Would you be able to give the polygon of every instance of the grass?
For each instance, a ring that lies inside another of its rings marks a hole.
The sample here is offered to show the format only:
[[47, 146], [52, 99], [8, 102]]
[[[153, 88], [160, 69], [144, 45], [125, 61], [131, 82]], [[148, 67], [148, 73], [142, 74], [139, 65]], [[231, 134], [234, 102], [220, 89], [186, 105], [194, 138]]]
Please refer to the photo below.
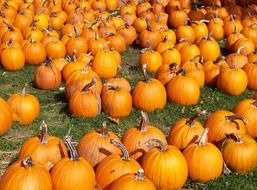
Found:
[[[140, 119], [139, 110], [134, 109], [129, 117], [123, 119], [118, 126], [110, 122], [107, 115], [103, 113], [97, 117], [92, 119], [86, 119], [74, 117], [68, 113], [67, 103], [63, 91], [58, 89], [49, 91], [39, 90], [33, 87], [33, 78], [35, 67], [27, 65], [23, 70], [15, 72], [7, 72], [0, 68], [0, 97], [6, 99], [12, 94], [20, 91], [24, 83], [29, 83], [28, 92], [38, 97], [41, 104], [41, 114], [32, 125], [26, 126], [21, 126], [14, 122], [12, 129], [5, 135], [0, 138], [0, 172], [5, 170], [8, 165], [17, 159], [17, 155], [20, 147], [25, 140], [32, 136], [39, 134], [39, 125], [44, 119], [49, 127], [49, 133], [62, 138], [67, 134], [70, 128], [74, 141], [78, 141], [85, 133], [93, 129], [100, 127], [103, 121], [107, 121], [109, 129], [121, 136], [124, 131], [129, 127], [138, 124]], [[183, 111], [182, 107], [169, 102], [164, 109], [149, 113], [149, 117], [152, 124], [159, 127], [167, 134], [174, 122], [183, 117], [188, 117], [197, 111], [206, 109], [210, 112], [221, 109], [231, 110], [239, 101], [252, 96], [254, 92], [248, 90], [239, 96], [232, 96], [226, 95], [214, 88], [204, 87], [201, 91], [201, 98], [197, 105], [188, 107]], [[234, 173], [227, 176], [223, 176], [216, 180], [205, 184], [194, 182], [189, 180], [185, 186], [186, 189], [199, 189], [203, 190], [208, 189], [238, 190], [244, 189], [246, 190], [257, 189], [257, 170], [253, 172], [241, 175]], [[138, 81], [142, 79], [142, 75], [138, 65], [138, 58], [140, 50], [134, 47], [129, 47], [126, 53], [122, 56], [123, 64], [123, 68], [122, 75], [129, 80], [130, 84], [134, 87]]]

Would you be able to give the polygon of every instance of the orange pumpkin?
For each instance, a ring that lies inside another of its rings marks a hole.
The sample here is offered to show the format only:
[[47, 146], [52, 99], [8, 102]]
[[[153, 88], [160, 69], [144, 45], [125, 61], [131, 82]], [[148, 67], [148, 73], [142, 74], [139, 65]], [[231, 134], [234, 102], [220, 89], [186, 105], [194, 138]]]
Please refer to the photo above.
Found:
[[173, 63], [169, 64], [165, 64], [161, 66], [160, 66], [155, 75], [155, 78], [159, 80], [164, 86], [174, 77], [175, 77], [177, 72], [179, 69], [179, 68], [176, 63]]
[[238, 48], [237, 52], [232, 54], [227, 55], [225, 61], [226, 59], [227, 64], [231, 67], [233, 67], [233, 63], [236, 67], [237, 68], [241, 68], [248, 63], [248, 59], [246, 55], [241, 54], [241, 50], [245, 47], [243, 46], [239, 48]]
[[246, 73], [248, 78], [248, 85], [251, 89], [256, 90], [257, 90], [257, 82], [256, 78], [257, 66], [257, 61], [255, 62], [249, 63], [244, 66], [243, 69]]
[[139, 60], [140, 65], [142, 66], [143, 64], [147, 64], [147, 71], [152, 72], [156, 72], [158, 68], [162, 65], [162, 58], [159, 52], [158, 51], [154, 51], [151, 47], [147, 47], [149, 48], [146, 48], [142, 50], [141, 49], [141, 54]]
[[66, 50], [65, 45], [61, 40], [53, 40], [55, 41], [51, 41], [48, 43], [47, 44], [45, 48], [46, 49], [46, 53], [47, 57], [49, 57], [53, 59], [57, 59], [64, 58], [66, 54]]
[[12, 113], [11, 109], [9, 105], [4, 99], [0, 98], [0, 122], [2, 123], [0, 129], [0, 136], [1, 136], [7, 132], [11, 127], [13, 119], [12, 114]]

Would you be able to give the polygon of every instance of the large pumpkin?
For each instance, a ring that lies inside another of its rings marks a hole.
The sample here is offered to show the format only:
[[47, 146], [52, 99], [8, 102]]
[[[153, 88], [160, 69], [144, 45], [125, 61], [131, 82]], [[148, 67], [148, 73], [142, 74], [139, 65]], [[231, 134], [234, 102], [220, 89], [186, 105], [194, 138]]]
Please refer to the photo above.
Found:
[[207, 138], [208, 128], [206, 128], [202, 134], [199, 141], [197, 143], [193, 143], [188, 146], [183, 152], [183, 154], [187, 162], [188, 168], [189, 177], [193, 180], [197, 180], [205, 182], [212, 180], [218, 177], [222, 174], [223, 168], [223, 160], [222, 155], [218, 148], [214, 145], [211, 143], [207, 143]]
[[52, 185], [53, 190], [68, 190], [76, 188], [77, 189], [93, 189], [95, 185], [95, 174], [93, 169], [91, 165], [83, 158], [78, 155], [75, 147], [72, 143], [70, 137], [69, 137], [65, 139], [65, 143], [69, 150], [70, 154], [70, 158], [64, 158], [57, 163], [52, 169], [51, 171]]
[[106, 122], [103, 122], [102, 128], [97, 130], [94, 130], [85, 134], [80, 140], [77, 148], [78, 152], [79, 155], [84, 158], [94, 167], [99, 163], [106, 157], [112, 154], [121, 154], [121, 153], [120, 149], [115, 146], [111, 143], [110, 142], [111, 139], [116, 139], [114, 140], [119, 141], [119, 137], [115, 134], [107, 129], [106, 124]]
[[27, 155], [31, 156], [32, 159], [38, 163], [42, 164], [45, 168], [49, 170], [58, 162], [64, 157], [67, 157], [67, 152], [66, 148], [64, 144], [59, 138], [54, 136], [48, 135], [48, 129], [46, 123], [45, 124], [44, 120], [40, 126], [41, 134], [40, 136], [33, 137], [27, 140], [21, 147], [19, 154], [19, 159], [24, 159]]
[[10, 107], [6, 101], [4, 99], [0, 98], [0, 120], [1, 124], [0, 129], [0, 136], [6, 133], [11, 127], [13, 119], [12, 114], [11, 108]]
[[50, 175], [47, 169], [46, 169], [41, 165], [37, 163], [36, 163], [31, 159], [32, 158], [28, 156], [21, 160], [17, 161], [8, 168], [7, 169], [4, 174], [1, 178], [0, 185], [0, 189], [5, 190], [17, 190], [17, 186], [19, 190], [27, 190], [31, 189], [36, 190], [52, 190], [52, 186], [51, 179]]
[[214, 112], [209, 116], [209, 117], [205, 123], [204, 128], [209, 128], [208, 139], [209, 142], [217, 143], [218, 142], [224, 138], [226, 134], [236, 133], [239, 134], [245, 134], [246, 132], [245, 126], [247, 123], [245, 119], [242, 116], [236, 115], [234, 113], [224, 110], [219, 110]]
[[144, 64], [143, 67], [143, 72], [145, 80], [143, 81], [139, 81], [134, 89], [132, 93], [133, 102], [133, 106], [137, 108], [142, 110], [151, 112], [157, 109], [163, 109], [166, 103], [166, 94], [165, 89], [162, 83], [159, 81], [155, 79], [149, 78], [149, 77], [146, 71], [146, 64]]
[[229, 169], [236, 172], [241, 173], [252, 171], [257, 167], [257, 144], [255, 140], [249, 136], [248, 135], [230, 134], [226, 136], [226, 138], [222, 144], [222, 148], [221, 149], [224, 160]]
[[30, 94], [26, 93], [26, 84], [20, 94], [17, 93], [10, 96], [8, 100], [8, 104], [9, 104], [11, 108], [13, 113], [13, 117], [15, 121], [18, 121], [21, 125], [25, 125], [33, 123], [34, 119], [36, 119], [38, 116], [40, 112], [40, 105], [38, 100], [37, 97], [34, 96]]
[[165, 136], [162, 132], [162, 131], [157, 128], [149, 123], [149, 121], [148, 116], [146, 112], [141, 111], [141, 121], [139, 126], [137, 126], [130, 128], [126, 131], [124, 133], [122, 138], [122, 142], [126, 147], [131, 157], [139, 161], [140, 162], [145, 154], [150, 149], [146, 144], [147, 141], [153, 138], [157, 138], [161, 140], [163, 144], [167, 144], [167, 142]]
[[204, 129], [201, 123], [198, 121], [196, 119], [201, 116], [206, 114], [206, 111], [202, 111], [192, 116], [191, 118], [187, 119], [188, 118], [183, 118], [179, 120], [175, 123], [174, 124], [171, 129], [168, 137], [167, 138], [169, 144], [172, 145], [176, 146], [179, 149], [184, 149], [193, 141], [197, 141], [195, 140], [200, 139], [201, 134], [203, 133]]
[[108, 190], [109, 189], [111, 184], [120, 177], [128, 173], [134, 173], [140, 169], [140, 165], [134, 159], [129, 157], [129, 154], [124, 145], [117, 141], [113, 139], [111, 139], [111, 143], [118, 147], [121, 151], [123, 155], [113, 154], [103, 159], [99, 164], [96, 169], [96, 181], [100, 187], [104, 190]]
[[174, 146], [169, 145], [165, 145], [158, 139], [152, 139], [148, 141], [148, 144], [157, 143], [158, 148], [153, 148], [148, 151], [143, 158], [141, 165], [145, 172], [146, 177], [148, 177], [154, 184], [157, 189], [166, 190], [174, 190], [180, 188], [185, 184], [188, 174], [188, 170], [186, 161], [182, 153]]
[[246, 119], [247, 123], [246, 128], [247, 134], [255, 138], [257, 137], [257, 126], [256, 128], [257, 122], [257, 116], [256, 118], [257, 110], [257, 101], [252, 99], [247, 99], [240, 101], [233, 109], [233, 111], [234, 113], [242, 116]]

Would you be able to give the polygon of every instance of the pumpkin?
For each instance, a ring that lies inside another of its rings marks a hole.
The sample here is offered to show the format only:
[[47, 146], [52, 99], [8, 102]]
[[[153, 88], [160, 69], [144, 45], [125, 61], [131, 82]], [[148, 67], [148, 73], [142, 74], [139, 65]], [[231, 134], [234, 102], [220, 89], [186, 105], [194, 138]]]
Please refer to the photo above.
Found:
[[100, 95], [102, 88], [102, 84], [101, 80], [97, 74], [92, 70], [90, 66], [86, 65], [83, 70], [77, 70], [73, 71], [66, 81], [65, 94], [67, 99], [69, 100], [74, 93], [75, 91], [80, 90], [94, 78], [96, 79], [96, 93]]
[[35, 70], [34, 77], [34, 83], [37, 88], [44, 90], [50, 89], [54, 89], [59, 87], [61, 83], [61, 74], [60, 70], [53, 65], [51, 61], [52, 60], [48, 60], [40, 66]]
[[102, 108], [105, 113], [109, 113], [107, 114], [112, 118], [118, 119], [117, 122], [119, 121], [119, 118], [128, 116], [132, 110], [132, 98], [130, 92], [126, 89], [112, 83], [106, 83], [103, 85], [107, 88], [106, 89], [102, 94]]
[[255, 62], [249, 63], [244, 66], [243, 69], [247, 75], [248, 79], [248, 85], [251, 89], [256, 90], [257, 90], [257, 81], [256, 77], [257, 65], [257, 61]]
[[159, 52], [158, 51], [154, 51], [151, 47], [149, 47], [142, 50], [141, 49], [141, 54], [139, 60], [140, 65], [147, 64], [147, 71], [152, 72], [156, 72], [158, 68], [162, 65], [162, 58]]
[[257, 45], [257, 39], [256, 41], [257, 37], [257, 31], [256, 29], [257, 23], [254, 23], [248, 26], [249, 27], [244, 27], [242, 31], [241, 32], [245, 37], [251, 39], [254, 43], [256, 47]]
[[188, 174], [191, 179], [194, 180], [206, 182], [217, 178], [222, 174], [223, 168], [223, 160], [222, 155], [218, 148], [214, 145], [211, 143], [207, 142], [207, 138], [208, 128], [206, 128], [202, 134], [199, 141], [197, 143], [193, 143], [188, 146], [183, 152], [183, 154], [187, 162], [188, 170]]
[[102, 127], [101, 129], [94, 130], [85, 134], [79, 141], [77, 148], [79, 156], [83, 157], [85, 159], [94, 167], [98, 164], [106, 157], [113, 154], [121, 154], [121, 150], [112, 144], [110, 142], [111, 139], [116, 139], [114, 140], [119, 141], [119, 137], [112, 132], [107, 130], [106, 122], [103, 122]]
[[172, 11], [171, 12], [169, 15], [168, 22], [170, 27], [174, 28], [178, 28], [179, 26], [183, 26], [186, 21], [188, 18], [187, 14], [184, 11], [184, 10], [178, 8], [180, 7], [176, 6], [176, 10]]
[[189, 44], [184, 45], [180, 50], [179, 52], [181, 56], [181, 61], [182, 65], [187, 62], [200, 55], [200, 51], [198, 47], [194, 44], [189, 43]]
[[218, 77], [217, 82], [217, 86], [219, 90], [230, 95], [238, 95], [242, 93], [246, 90], [248, 82], [247, 74], [241, 69], [240, 68], [236, 68], [234, 64], [233, 68], [227, 68], [223, 69]]
[[149, 46], [148, 43], [150, 44], [150, 48], [151, 47], [154, 49], [156, 49], [158, 45], [162, 40], [162, 39], [161, 35], [159, 31], [153, 31], [151, 25], [150, 20], [147, 19], [146, 21], [147, 23], [147, 29], [141, 32], [139, 36], [139, 42], [141, 47], [143, 48], [147, 48]]
[[247, 134], [253, 137], [257, 137], [257, 128], [256, 130], [257, 119], [255, 116], [257, 113], [257, 101], [252, 99], [246, 99], [241, 101], [233, 108], [233, 112], [236, 114], [240, 115], [246, 119], [247, 123], [246, 128]]
[[173, 47], [171, 48], [169, 48], [163, 51], [161, 54], [163, 62], [163, 64], [166, 64], [175, 63], [179, 66], [181, 63], [181, 54], [178, 52], [180, 51]]
[[245, 47], [243, 46], [239, 48], [238, 48], [237, 52], [232, 54], [227, 55], [225, 61], [226, 59], [227, 64], [231, 67], [233, 67], [233, 64], [235, 64], [236, 68], [241, 68], [248, 63], [248, 59], [246, 55], [241, 54], [241, 50]]
[[176, 30], [176, 33], [177, 41], [181, 41], [179, 40], [184, 39], [188, 41], [189, 42], [193, 43], [195, 40], [195, 33], [192, 27], [188, 25], [181, 25], [183, 26], [179, 26]]
[[19, 124], [23, 125], [32, 124], [35, 119], [39, 116], [40, 110], [40, 105], [38, 100], [37, 97], [27, 93], [26, 90], [26, 85], [25, 85], [21, 93], [19, 95], [18, 93], [11, 95], [7, 101], [11, 108], [13, 113], [13, 118], [14, 120], [19, 122]]
[[202, 125], [197, 119], [198, 118], [203, 115], [206, 115], [207, 112], [205, 110], [194, 115], [190, 118], [189, 119], [185, 118], [181, 118], [181, 119], [174, 123], [171, 129], [167, 139], [169, 144], [175, 146], [179, 149], [185, 149], [192, 141], [199, 140], [202, 133], [203, 133], [204, 129]]
[[64, 58], [66, 54], [65, 44], [60, 40], [55, 40], [53, 41], [52, 41], [48, 43], [47, 44], [45, 50], [46, 48], [46, 54], [47, 56], [53, 58], [51, 59], [55, 59]]
[[254, 43], [251, 39], [245, 38], [240, 38], [234, 43], [233, 48], [233, 50], [236, 51], [241, 47], [243, 46], [244, 48], [240, 51], [241, 53], [242, 54], [247, 56], [248, 55], [254, 52], [255, 51], [255, 47]]
[[247, 122], [243, 117], [239, 115], [235, 115], [235, 114], [229, 111], [223, 110], [219, 110], [214, 112], [208, 117], [208, 118], [204, 125], [205, 128], [209, 128], [208, 139], [208, 141], [216, 144], [218, 142], [224, 138], [226, 134], [236, 133], [239, 134], [245, 134], [246, 130], [245, 125], [246, 127]]
[[0, 120], [1, 124], [0, 129], [0, 136], [1, 136], [7, 132], [11, 127], [12, 123], [13, 120], [11, 107], [9, 105], [4, 99], [0, 98]]
[[142, 17], [139, 17], [134, 21], [133, 26], [136, 30], [139, 34], [140, 33], [148, 28], [147, 27], [146, 19]]
[[47, 169], [46, 169], [41, 165], [34, 162], [31, 158], [31, 157], [27, 156], [22, 160], [20, 160], [14, 163], [6, 170], [4, 174], [1, 178], [0, 185], [0, 189], [17, 190], [17, 186], [20, 190], [26, 190], [30, 189], [39, 190], [52, 190], [51, 178], [49, 173]]
[[126, 42], [124, 38], [121, 34], [115, 33], [117, 34], [112, 33], [108, 33], [106, 38], [107, 40], [108, 42], [109, 40], [110, 45], [109, 43], [110, 48], [112, 48], [120, 53], [122, 53], [126, 51]]
[[249, 63], [256, 62], [257, 62], [257, 52], [256, 51], [248, 55], [248, 61]]
[[145, 63], [142, 68], [144, 77], [144, 81], [139, 81], [136, 86], [132, 92], [132, 96], [133, 104], [134, 107], [146, 111], [150, 112], [155, 110], [158, 109], [163, 109], [166, 103], [166, 94], [165, 89], [162, 83], [156, 79], [150, 78], [149, 77], [146, 71], [146, 69], [147, 65]]
[[234, 31], [234, 32], [228, 36], [226, 43], [226, 49], [230, 51], [234, 50], [233, 49], [233, 47], [235, 43], [238, 39], [244, 38], [244, 37], [240, 32], [239, 34], [236, 30], [236, 25]]
[[19, 154], [19, 159], [23, 159], [28, 155], [36, 162], [41, 164], [48, 170], [49, 170], [58, 162], [64, 157], [67, 157], [67, 151], [65, 146], [63, 142], [59, 138], [54, 136], [48, 135], [48, 129], [47, 125], [44, 120], [40, 125], [41, 135], [39, 136], [32, 137], [25, 141], [21, 147]]
[[235, 172], [242, 173], [253, 171], [257, 166], [257, 153], [256, 155], [257, 148], [257, 144], [255, 140], [249, 136], [247, 135], [232, 134], [234, 133], [227, 135], [225, 140], [223, 141], [221, 150], [223, 157], [224, 160], [229, 169], [230, 169]]
[[173, 63], [169, 64], [165, 64], [161, 66], [160, 66], [155, 75], [155, 78], [159, 80], [164, 86], [174, 77], [175, 77], [177, 72], [179, 69], [179, 68], [176, 63]]
[[[192, 59], [190, 61], [186, 62], [182, 65], [182, 67], [185, 71], [186, 72], [186, 76], [189, 76], [195, 79], [197, 82], [199, 86], [199, 87], [203, 87], [205, 82], [205, 75], [204, 68], [202, 64], [202, 58], [199, 54]], [[200, 57], [200, 59], [199, 61], [195, 60], [199, 57]]]
[[213, 35], [212, 36], [215, 40], [219, 40], [223, 39], [224, 35], [224, 31], [223, 26], [224, 25], [223, 20], [222, 20], [219, 18], [212, 18], [210, 21], [209, 19], [208, 28], [209, 33], [213, 31]]
[[77, 57], [81, 54], [83, 53], [87, 53], [88, 49], [88, 47], [86, 39], [81, 37], [80, 36], [79, 32], [76, 26], [74, 26], [75, 36], [70, 38], [67, 42], [66, 45], [66, 49], [67, 53], [69, 56], [73, 56], [74, 51], [75, 52], [75, 56]]
[[95, 56], [93, 60], [93, 64], [92, 67], [95, 72], [102, 78], [106, 79], [111, 78], [116, 76], [118, 68], [118, 64], [116, 59], [113, 53], [109, 50], [102, 49], [104, 50], [99, 51]]
[[109, 190], [133, 190], [136, 188], [137, 188], [141, 190], [154, 190], [156, 189], [153, 183], [148, 178], [144, 176], [144, 171], [143, 169], [139, 169], [136, 173], [132, 173], [126, 174], [122, 176], [113, 182], [110, 187]]
[[196, 41], [199, 40], [205, 36], [208, 36], [208, 29], [205, 23], [203, 23], [207, 21], [205, 20], [200, 19], [199, 21], [192, 21], [191, 27], [193, 28], [195, 36]]
[[122, 142], [126, 147], [131, 157], [135, 159], [140, 163], [144, 155], [148, 152], [150, 148], [145, 144], [149, 139], [153, 138], [157, 138], [161, 140], [163, 144], [167, 144], [167, 142], [165, 136], [160, 129], [150, 124], [149, 121], [148, 116], [146, 112], [141, 111], [141, 121], [139, 126], [132, 127], [125, 131], [122, 137]]
[[71, 142], [71, 138], [69, 137], [65, 139], [65, 143], [69, 150], [70, 155], [69, 159], [68, 157], [62, 159], [53, 167], [51, 171], [52, 185], [52, 189], [54, 190], [58, 190], [60, 189], [65, 190], [69, 190], [74, 187], [78, 189], [93, 189], [95, 185], [95, 175], [94, 171], [92, 167], [84, 158], [80, 157], [79, 156], [74, 145]]
[[[22, 49], [23, 49], [24, 55], [25, 55], [25, 59], [26, 63], [34, 65], [37, 64], [43, 63], [46, 59], [46, 53], [45, 48], [42, 43], [35, 41], [32, 39], [30, 39], [29, 42], [25, 43], [25, 44]], [[35, 56], [36, 55], [38, 56]]]
[[113, 154], [109, 156], [108, 156], [101, 161], [98, 165], [96, 169], [96, 181], [99, 186], [104, 190], [108, 190], [113, 182], [119, 178], [120, 177], [128, 173], [134, 173], [140, 169], [141, 168], [137, 161], [132, 158], [129, 157], [129, 154], [127, 150], [124, 145], [117, 141], [113, 139], [111, 139], [111, 143], [120, 149], [123, 155]]
[[52, 62], [53, 66], [54, 64], [56, 68], [57, 67], [61, 72], [62, 70], [67, 63], [68, 65], [68, 63], [67, 59], [61, 58], [59, 59], [54, 59]]
[[172, 44], [173, 44], [172, 48], [176, 42], [176, 34], [173, 30], [169, 29], [161, 29], [160, 31], [162, 38], [163, 41], [166, 41], [171, 43]]
[[200, 95], [200, 90], [199, 86], [197, 82], [194, 78], [186, 76], [186, 74], [185, 70], [182, 70], [182, 74], [174, 77], [166, 84], [166, 89], [168, 100], [173, 102], [177, 104], [186, 105], [192, 105], [197, 103], [199, 99]]
[[213, 33], [212, 31], [208, 36], [209, 37], [202, 38], [199, 43], [198, 46], [200, 50], [200, 54], [202, 55], [205, 62], [208, 61], [214, 61], [219, 57], [221, 52], [220, 53], [220, 48], [217, 42], [211, 37]]
[[20, 30], [20, 29], [17, 28], [11, 25], [6, 22], [3, 23], [5, 24], [7, 28], [5, 29], [7, 29], [5, 33], [2, 36], [1, 41], [4, 43], [10, 40], [11, 40], [20, 44], [21, 44], [23, 40], [23, 36]]
[[225, 22], [224, 25], [224, 36], [227, 37], [234, 32], [235, 27], [236, 28], [236, 32], [241, 32], [243, 28], [243, 27], [239, 19], [235, 19], [234, 15], [230, 15], [230, 19]]
[[[158, 147], [150, 149], [143, 158], [141, 165], [145, 172], [145, 176], [149, 178], [155, 185], [156, 189], [167, 190], [173, 190], [181, 188], [185, 184], [188, 174], [188, 170], [186, 161], [182, 154], [175, 146], [167, 145], [163, 144], [159, 139], [151, 139], [147, 142], [152, 147], [152, 143], [156, 143]], [[166, 172], [171, 171], [173, 172]]]
[[7, 47], [1, 51], [1, 63], [6, 70], [10, 70], [12, 71], [19, 70], [23, 68], [25, 64], [25, 56], [21, 48], [18, 44], [16, 45], [12, 40], [8, 40], [10, 41], [6, 42]]
[[129, 24], [125, 24], [124, 27], [123, 27], [117, 31], [117, 33], [122, 35], [124, 38], [127, 46], [130, 45], [132, 45], [137, 38], [137, 36], [136, 29], [132, 26], [127, 25]]
[[69, 109], [72, 114], [79, 117], [87, 117], [91, 118], [92, 117], [96, 117], [101, 111], [101, 100], [99, 95], [97, 94], [96, 93], [95, 84], [96, 86], [96, 79], [94, 78], [93, 77], [92, 81], [85, 85], [82, 90], [78, 90], [74, 92], [70, 99], [69, 104]]

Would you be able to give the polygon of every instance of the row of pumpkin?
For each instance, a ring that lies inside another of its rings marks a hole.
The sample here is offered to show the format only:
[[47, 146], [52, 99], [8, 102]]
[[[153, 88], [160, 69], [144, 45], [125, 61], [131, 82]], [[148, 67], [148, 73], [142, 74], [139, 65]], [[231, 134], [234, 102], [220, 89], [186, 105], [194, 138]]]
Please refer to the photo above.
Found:
[[193, 180], [206, 182], [218, 178], [223, 171], [228, 172], [230, 168], [232, 171], [242, 173], [254, 170], [257, 166], [257, 144], [253, 137], [257, 136], [256, 124], [257, 100], [245, 99], [239, 103], [233, 110], [235, 113], [224, 110], [219, 110], [209, 114], [204, 126], [197, 119], [201, 116], [206, 115], [206, 111], [200, 112], [190, 118], [182, 118], [173, 124], [167, 139], [161, 130], [150, 124], [146, 112], [141, 111], [141, 120], [140, 125], [134, 126], [125, 131], [121, 139], [115, 134], [107, 129], [105, 121], [101, 129], [97, 129], [87, 133], [81, 138], [76, 149], [70, 135], [66, 135], [64, 143], [57, 137], [49, 135], [46, 123], [42, 122], [40, 127], [42, 135], [29, 138], [21, 147], [19, 154], [19, 160], [10, 166], [3, 175], [0, 182], [0, 189], [12, 190], [19, 186], [20, 190], [35, 189], [57, 189], [68, 190], [72, 188], [81, 189], [96, 189], [113, 190], [122, 189], [130, 190], [136, 187], [142, 190], [158, 189], [167, 190], [181, 188], [189, 177]]

